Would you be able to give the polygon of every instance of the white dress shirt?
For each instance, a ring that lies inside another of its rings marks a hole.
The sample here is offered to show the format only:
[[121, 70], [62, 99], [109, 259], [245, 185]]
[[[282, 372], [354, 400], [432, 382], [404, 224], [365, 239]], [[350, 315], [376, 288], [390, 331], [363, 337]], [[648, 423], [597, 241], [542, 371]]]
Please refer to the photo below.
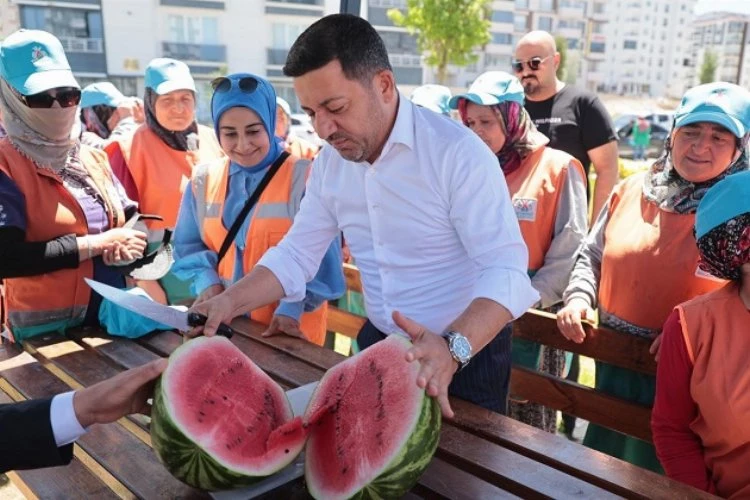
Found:
[[528, 254], [520, 232], [505, 180], [496, 157], [476, 135], [463, 125], [426, 109], [415, 106], [407, 99], [399, 95], [399, 108], [394, 126], [380, 156], [373, 164], [346, 161], [329, 144], [323, 148], [314, 162], [306, 193], [292, 227], [280, 244], [269, 250], [258, 263], [271, 270], [281, 283], [288, 301], [297, 301], [304, 297], [306, 283], [314, 276], [320, 261], [332, 239], [342, 230], [361, 274], [368, 318], [383, 333], [401, 332], [390, 317], [395, 309], [439, 334], [464, 311], [474, 298], [487, 298], [501, 304], [516, 318], [539, 299], [527, 275]]
[[54, 396], [51, 402], [50, 409], [50, 419], [54, 437], [58, 447], [64, 446], [73, 442], [83, 435], [86, 431], [80, 424], [76, 416], [74, 409], [73, 400], [74, 392], [72, 391]]

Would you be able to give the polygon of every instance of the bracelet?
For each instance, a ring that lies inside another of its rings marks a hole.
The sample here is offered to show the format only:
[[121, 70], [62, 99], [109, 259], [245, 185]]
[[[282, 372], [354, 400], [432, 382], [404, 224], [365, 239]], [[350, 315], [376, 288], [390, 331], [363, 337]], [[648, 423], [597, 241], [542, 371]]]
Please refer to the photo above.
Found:
[[90, 241], [90, 236], [86, 236], [85, 239], [86, 243], [87, 255], [87, 259], [90, 260], [92, 259], [93, 255], [92, 249]]

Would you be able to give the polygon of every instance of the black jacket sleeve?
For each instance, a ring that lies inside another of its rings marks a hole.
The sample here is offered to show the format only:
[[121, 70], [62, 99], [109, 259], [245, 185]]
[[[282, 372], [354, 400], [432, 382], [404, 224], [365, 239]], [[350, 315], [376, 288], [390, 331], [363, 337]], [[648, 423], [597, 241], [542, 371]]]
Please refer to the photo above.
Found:
[[9, 226], [0, 228], [0, 279], [40, 275], [46, 273], [68, 268], [77, 268], [79, 264], [79, 257], [75, 234], [64, 235], [45, 242], [26, 242], [24, 231], [16, 227]]
[[27, 469], [66, 465], [72, 460], [73, 452], [73, 444], [57, 448], [51, 424], [50, 415], [51, 398], [17, 403], [0, 405], [0, 473], [10, 470]]

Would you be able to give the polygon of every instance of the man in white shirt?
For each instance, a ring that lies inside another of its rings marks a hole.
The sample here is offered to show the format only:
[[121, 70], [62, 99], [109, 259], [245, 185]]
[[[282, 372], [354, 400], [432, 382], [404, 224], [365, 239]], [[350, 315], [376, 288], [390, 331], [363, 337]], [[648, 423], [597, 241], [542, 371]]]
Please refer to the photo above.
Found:
[[416, 106], [398, 93], [383, 41], [368, 22], [355, 16], [335, 14], [315, 22], [294, 42], [283, 70], [294, 79], [295, 90], [318, 135], [328, 143], [315, 160], [305, 196], [291, 230], [278, 246], [268, 251], [251, 273], [220, 295], [194, 308], [209, 317], [203, 332], [211, 336], [219, 323], [276, 300], [300, 300], [328, 245], [342, 231], [361, 273], [369, 321], [357, 337], [362, 348], [392, 333], [408, 334], [414, 344], [406, 360], [421, 362], [418, 384], [439, 400], [444, 416], [452, 417], [448, 393], [501, 413], [505, 411], [510, 369], [510, 328], [499, 331], [539, 299], [526, 273], [528, 258], [502, 173], [492, 152], [468, 128]]
[[87, 388], [58, 395], [52, 398], [0, 405], [0, 473], [10, 470], [37, 468], [64, 465], [71, 461], [73, 454], [72, 443], [85, 433], [88, 427], [96, 423], [106, 423], [113, 422], [126, 415], [134, 413], [149, 413], [147, 399], [153, 396], [153, 381], [163, 372], [167, 365], [167, 359], [160, 359], [127, 371]]

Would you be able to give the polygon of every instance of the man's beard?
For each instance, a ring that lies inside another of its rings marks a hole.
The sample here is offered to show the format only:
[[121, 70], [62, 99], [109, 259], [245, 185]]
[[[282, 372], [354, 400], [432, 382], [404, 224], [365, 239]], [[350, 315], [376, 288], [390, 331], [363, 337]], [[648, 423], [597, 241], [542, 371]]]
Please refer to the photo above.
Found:
[[538, 93], [541, 89], [541, 85], [539, 81], [535, 78], [527, 78], [522, 81], [522, 86], [523, 84], [525, 95], [533, 95]]

